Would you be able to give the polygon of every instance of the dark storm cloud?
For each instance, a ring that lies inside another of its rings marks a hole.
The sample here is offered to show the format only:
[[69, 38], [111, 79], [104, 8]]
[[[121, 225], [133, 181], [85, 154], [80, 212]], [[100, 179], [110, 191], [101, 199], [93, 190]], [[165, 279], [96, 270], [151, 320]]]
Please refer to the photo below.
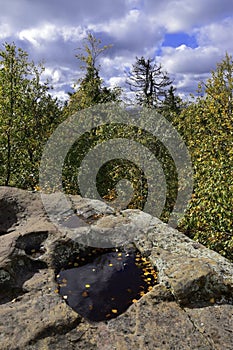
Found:
[[100, 20], [103, 18], [116, 18], [122, 16], [126, 9], [126, 2], [122, 0], [111, 2], [107, 0], [95, 0], [97, 1], [87, 0], [83, 1], [77, 0], [66, 1], [66, 0], [13, 0], [9, 1], [2, 1], [0, 18], [3, 20], [4, 16], [12, 26], [16, 28], [22, 28], [39, 25], [42, 22], [52, 22], [61, 25], [65, 23], [76, 25], [81, 24], [88, 25], [90, 20], [95, 22]]

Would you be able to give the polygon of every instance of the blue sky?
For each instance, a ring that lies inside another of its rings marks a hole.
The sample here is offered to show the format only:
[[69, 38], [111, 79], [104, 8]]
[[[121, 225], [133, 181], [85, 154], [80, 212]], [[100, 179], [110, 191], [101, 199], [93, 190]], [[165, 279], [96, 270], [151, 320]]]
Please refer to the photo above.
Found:
[[164, 39], [162, 45], [162, 47], [166, 47], [167, 46], [175, 48], [180, 46], [184, 44], [192, 48], [197, 48], [198, 46], [198, 44], [196, 40], [195, 35], [189, 34], [183, 32], [179, 32], [177, 33], [168, 33], [164, 35]]
[[82, 41], [90, 31], [105, 44], [113, 44], [112, 48], [106, 52], [99, 61], [101, 68], [101, 75], [107, 86], [119, 85], [125, 87], [125, 71], [131, 68], [136, 56], [155, 57], [157, 63], [161, 63], [163, 68], [174, 80], [174, 85], [181, 97], [185, 97], [196, 90], [198, 82], [207, 78], [210, 72], [224, 56], [226, 52], [233, 55], [233, 1], [229, 0], [118, 0], [113, 1], [107, 0], [12, 0], [8, 1], [0, 0], [0, 43], [13, 42], [27, 51], [32, 59], [37, 63], [43, 59], [46, 68], [44, 76], [50, 79], [54, 87], [53, 93], [61, 99], [66, 99], [68, 91], [82, 74], [79, 63], [75, 57], [76, 49], [82, 45]]

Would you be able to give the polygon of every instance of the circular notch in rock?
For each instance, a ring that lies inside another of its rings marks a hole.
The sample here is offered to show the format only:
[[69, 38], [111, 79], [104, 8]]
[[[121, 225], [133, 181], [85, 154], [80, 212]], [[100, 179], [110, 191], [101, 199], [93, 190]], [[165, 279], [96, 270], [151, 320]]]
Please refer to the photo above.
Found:
[[9, 229], [17, 223], [17, 215], [19, 210], [17, 207], [16, 203], [12, 200], [9, 199], [7, 200], [3, 198], [3, 199], [0, 200], [0, 235], [2, 235], [7, 234]]
[[48, 232], [46, 231], [39, 231], [37, 232], [31, 232], [18, 237], [15, 247], [17, 248], [25, 251], [25, 254], [30, 256], [33, 258], [37, 258], [44, 254], [46, 250], [43, 244], [43, 243], [48, 237]]
[[135, 249], [97, 249], [95, 248], [87, 254], [79, 255], [74, 259], [57, 274], [56, 278], [58, 285], [60, 294], [70, 307], [86, 319], [95, 322], [108, 320], [116, 317], [126, 311], [129, 306], [137, 301], [146, 293], [152, 289], [157, 280], [157, 275], [156, 271], [149, 261], [141, 255], [139, 251]]

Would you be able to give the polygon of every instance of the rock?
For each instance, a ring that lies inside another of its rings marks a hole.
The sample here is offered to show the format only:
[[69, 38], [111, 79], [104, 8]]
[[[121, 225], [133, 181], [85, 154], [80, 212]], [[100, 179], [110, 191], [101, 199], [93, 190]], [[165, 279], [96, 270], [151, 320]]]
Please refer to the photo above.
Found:
[[[39, 193], [32, 193], [14, 188], [0, 187], [0, 346], [1, 350], [84, 349], [101, 349], [106, 350], [123, 349], [169, 350], [173, 349], [232, 350], [233, 336], [233, 265], [222, 256], [206, 248], [148, 214], [135, 210], [127, 210], [117, 213], [104, 203], [87, 199], [83, 199], [79, 196], [71, 196], [67, 199], [72, 205], [72, 213], [64, 209], [56, 194], [51, 197], [51, 207], [57, 203], [54, 219], [61, 219], [62, 229], [51, 221], [44, 209]], [[58, 271], [74, 261], [74, 256], [84, 258], [90, 256], [90, 248], [86, 243], [95, 242], [96, 236], [98, 244], [105, 243], [131, 244], [139, 251], [143, 258], [149, 260], [157, 271], [158, 277], [157, 283], [147, 293], [116, 317], [106, 321], [92, 322], [81, 316], [71, 308], [58, 292], [56, 277]], [[77, 222], [77, 230], [73, 230]]]

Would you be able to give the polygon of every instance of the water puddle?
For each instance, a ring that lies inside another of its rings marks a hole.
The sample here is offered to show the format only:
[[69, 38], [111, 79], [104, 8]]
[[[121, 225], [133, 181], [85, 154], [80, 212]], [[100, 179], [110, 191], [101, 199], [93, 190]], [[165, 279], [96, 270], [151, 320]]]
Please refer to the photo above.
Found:
[[141, 255], [139, 251], [134, 248], [126, 250], [124, 249], [99, 249], [90, 249], [88, 254], [80, 254], [75, 257], [57, 274], [56, 278], [59, 293], [71, 308], [85, 318], [91, 321], [104, 321], [116, 317], [124, 312], [131, 304], [136, 302], [146, 293], [152, 289], [157, 279], [157, 274], [150, 261]]

